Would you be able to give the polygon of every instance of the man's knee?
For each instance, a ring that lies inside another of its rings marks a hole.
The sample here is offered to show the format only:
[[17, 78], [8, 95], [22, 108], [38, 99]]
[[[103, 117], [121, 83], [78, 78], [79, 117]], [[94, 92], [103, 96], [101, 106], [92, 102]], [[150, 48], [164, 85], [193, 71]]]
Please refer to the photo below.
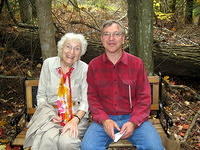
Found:
[[145, 148], [145, 150], [164, 150], [164, 148], [162, 144], [162, 143], [149, 142], [145, 142], [144, 146]]
[[90, 144], [87, 142], [82, 141], [81, 146], [81, 150], [93, 150], [96, 149], [92, 146], [94, 145], [90, 143]]

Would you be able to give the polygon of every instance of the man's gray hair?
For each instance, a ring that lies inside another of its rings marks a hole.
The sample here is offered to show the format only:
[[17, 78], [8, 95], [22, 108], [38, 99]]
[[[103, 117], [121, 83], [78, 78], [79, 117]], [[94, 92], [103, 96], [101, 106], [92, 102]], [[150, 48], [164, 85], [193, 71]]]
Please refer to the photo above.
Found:
[[84, 55], [87, 49], [87, 45], [88, 45], [87, 41], [83, 35], [82, 34], [72, 33], [66, 33], [65, 35], [61, 37], [60, 41], [58, 41], [57, 48], [58, 52], [58, 56], [61, 58], [62, 57], [62, 53], [63, 47], [65, 42], [71, 40], [79, 40], [81, 44], [81, 56]]
[[125, 34], [125, 30], [123, 25], [118, 21], [114, 20], [108, 20], [104, 22], [101, 27], [101, 33], [105, 27], [108, 27], [112, 25], [112, 24], [116, 24], [120, 26], [122, 33]]

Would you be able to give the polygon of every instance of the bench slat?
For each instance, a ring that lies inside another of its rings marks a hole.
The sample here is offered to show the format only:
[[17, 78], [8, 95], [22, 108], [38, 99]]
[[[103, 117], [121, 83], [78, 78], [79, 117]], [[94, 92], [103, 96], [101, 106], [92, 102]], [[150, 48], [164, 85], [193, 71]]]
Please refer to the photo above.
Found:
[[27, 128], [24, 128], [17, 136], [12, 143], [12, 145], [22, 146], [24, 142], [26, 133], [27, 132]]

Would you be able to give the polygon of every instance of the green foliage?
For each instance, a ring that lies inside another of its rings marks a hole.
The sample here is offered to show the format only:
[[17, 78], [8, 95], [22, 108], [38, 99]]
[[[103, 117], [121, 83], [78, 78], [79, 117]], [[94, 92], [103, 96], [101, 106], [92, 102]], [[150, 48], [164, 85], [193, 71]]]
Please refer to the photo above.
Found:
[[13, 14], [15, 14], [19, 15], [20, 11], [19, 5], [18, 1], [12, 0], [10, 0], [9, 3], [11, 10], [12, 12], [13, 10]]
[[198, 1], [194, 4], [193, 15], [196, 16], [200, 15], [200, 0]]
[[160, 10], [161, 5], [160, 0], [153, 0], [153, 8], [155, 12], [159, 12]]
[[174, 13], [165, 13], [159, 12], [155, 12], [156, 15], [158, 19], [163, 20], [172, 21], [170, 20]]
[[161, 20], [163, 20], [170, 21], [170, 20], [174, 13], [164, 13], [159, 10], [161, 10], [160, 7], [161, 9], [161, 4], [160, 0], [153, 0], [153, 8], [157, 18]]
[[107, 8], [106, 7], [106, 5], [107, 1], [105, 0], [92, 0], [88, 1], [89, 4], [100, 8], [103, 9]]
[[110, 2], [106, 0], [88, 0], [86, 3], [87, 5], [94, 6], [94, 7], [108, 10], [115, 10], [117, 9], [113, 6], [108, 4]]

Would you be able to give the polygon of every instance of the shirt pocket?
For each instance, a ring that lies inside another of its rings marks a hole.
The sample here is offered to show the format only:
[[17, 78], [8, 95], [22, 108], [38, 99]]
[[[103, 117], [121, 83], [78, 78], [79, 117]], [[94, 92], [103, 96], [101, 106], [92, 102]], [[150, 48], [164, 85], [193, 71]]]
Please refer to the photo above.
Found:
[[130, 99], [130, 96], [132, 100], [135, 96], [135, 89], [136, 85], [135, 87], [135, 81], [133, 80], [128, 80], [122, 79], [120, 85], [118, 85], [122, 88], [120, 88], [122, 92], [123, 97], [125, 97], [129, 99]]

